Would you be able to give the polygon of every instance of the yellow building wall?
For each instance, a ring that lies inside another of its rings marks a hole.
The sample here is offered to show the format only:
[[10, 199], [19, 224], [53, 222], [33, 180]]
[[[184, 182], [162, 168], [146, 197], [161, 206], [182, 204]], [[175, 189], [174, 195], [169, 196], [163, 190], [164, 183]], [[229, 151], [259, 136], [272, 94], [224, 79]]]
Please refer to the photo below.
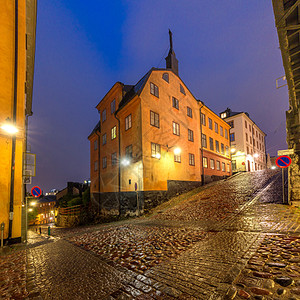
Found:
[[[25, 103], [25, 68], [26, 64], [25, 57], [26, 53], [25, 44], [25, 32], [26, 28], [25, 11], [25, 0], [19, 0], [18, 5], [18, 77], [17, 110], [17, 126], [19, 130], [16, 143], [14, 195], [14, 214], [12, 232], [12, 238], [17, 238], [21, 237], [21, 205], [23, 196], [22, 173], [22, 161], [24, 145]], [[15, 30], [14, 26], [15, 18], [15, 1], [7, 0], [4, 0], [0, 2], [0, 55], [1, 59], [0, 70], [0, 125], [4, 124], [7, 118], [13, 119], [14, 83], [14, 63], [15, 41]], [[0, 166], [1, 170], [0, 175], [0, 223], [5, 222], [4, 238], [8, 238], [9, 218], [10, 186], [11, 172], [12, 138], [0, 128]]]
[[[144, 186], [144, 190], [167, 190], [167, 180], [197, 181], [201, 181], [199, 153], [200, 138], [199, 127], [199, 108], [198, 103], [183, 83], [172, 71], [153, 71], [150, 76], [141, 94], [142, 104], [142, 128], [143, 142]], [[161, 145], [161, 159], [151, 157], [151, 142], [156, 143]], [[160, 124], [160, 129], [150, 125], [150, 110], [159, 114]], [[152, 82], [159, 87], [159, 99], [150, 93], [150, 83]], [[178, 146], [181, 150], [181, 163], [174, 162], [174, 150]], [[180, 136], [173, 135], [173, 121], [180, 124]], [[172, 97], [179, 99], [179, 110], [172, 106]], [[189, 165], [189, 153], [194, 154], [195, 160], [195, 166]], [[194, 142], [188, 141], [188, 129], [193, 130]], [[193, 118], [187, 117], [187, 106], [193, 109]], [[169, 83], [161, 78], [164, 73], [169, 73]], [[180, 93], [180, 83], [184, 87], [186, 95]]]

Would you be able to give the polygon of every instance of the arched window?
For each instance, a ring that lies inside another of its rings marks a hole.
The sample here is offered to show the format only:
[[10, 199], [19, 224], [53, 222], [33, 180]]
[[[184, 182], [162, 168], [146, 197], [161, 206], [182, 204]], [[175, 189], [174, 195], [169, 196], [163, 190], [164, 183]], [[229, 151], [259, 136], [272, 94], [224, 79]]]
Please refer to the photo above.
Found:
[[162, 77], [165, 81], [169, 83], [169, 74], [168, 73], [164, 73]]

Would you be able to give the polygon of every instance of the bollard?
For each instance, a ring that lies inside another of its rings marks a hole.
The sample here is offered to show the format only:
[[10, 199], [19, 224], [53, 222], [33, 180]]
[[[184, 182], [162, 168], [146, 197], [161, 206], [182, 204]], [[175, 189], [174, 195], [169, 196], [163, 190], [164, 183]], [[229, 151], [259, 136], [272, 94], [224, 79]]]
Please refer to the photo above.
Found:
[[48, 234], [50, 237], [50, 226], [48, 226]]
[[4, 237], [3, 239], [4, 234], [4, 230], [5, 224], [4, 222], [2, 223], [1, 224], [1, 248], [3, 248], [3, 241]]

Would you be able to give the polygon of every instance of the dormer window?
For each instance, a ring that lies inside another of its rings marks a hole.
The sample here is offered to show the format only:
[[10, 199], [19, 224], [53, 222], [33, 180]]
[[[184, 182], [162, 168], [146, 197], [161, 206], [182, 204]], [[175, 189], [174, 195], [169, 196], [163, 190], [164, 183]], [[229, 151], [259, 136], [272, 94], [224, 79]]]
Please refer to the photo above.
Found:
[[222, 120], [224, 118], [226, 118], [226, 113], [222, 113], [221, 116]]
[[164, 73], [162, 77], [165, 81], [169, 83], [169, 74], [168, 73]]
[[184, 88], [180, 83], [180, 92], [185, 95], [186, 95]]

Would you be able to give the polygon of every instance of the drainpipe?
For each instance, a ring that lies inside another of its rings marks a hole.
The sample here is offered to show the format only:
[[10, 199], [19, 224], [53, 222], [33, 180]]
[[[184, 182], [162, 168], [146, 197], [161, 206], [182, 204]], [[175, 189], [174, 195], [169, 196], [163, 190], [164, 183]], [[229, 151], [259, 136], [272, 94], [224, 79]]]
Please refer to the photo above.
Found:
[[117, 116], [117, 110], [114, 114], [115, 118], [118, 120], [118, 133], [119, 151], [118, 168], [118, 190], [119, 208], [119, 216], [121, 216], [121, 184], [120, 179], [121, 181], [121, 164], [120, 166], [121, 160], [121, 145], [120, 128], [120, 120]]
[[[17, 95], [18, 73], [18, 0], [15, 0], [15, 30], [14, 34], [15, 42], [15, 49], [14, 54], [15, 58], [14, 67], [14, 95], [13, 116], [13, 123], [15, 126], [16, 122], [17, 100]], [[13, 216], [14, 212], [13, 213], [14, 207], [14, 192], [15, 158], [16, 138], [15, 134], [12, 138], [12, 149], [11, 168], [11, 172], [10, 195], [9, 218], [9, 224], [8, 239], [11, 239], [12, 235]]]
[[[99, 198], [98, 213], [100, 213], [100, 136], [97, 131], [95, 132], [98, 137], [98, 180], [99, 194]], [[100, 124], [99, 127], [100, 129]]]
[[200, 134], [201, 150], [201, 164], [202, 168], [201, 179], [201, 184], [203, 187], [204, 183], [204, 173], [203, 156], [203, 152], [202, 135], [202, 129], [201, 114], [201, 110], [204, 105], [201, 101], [199, 101], [203, 104], [202, 105], [199, 110], [200, 116]]

